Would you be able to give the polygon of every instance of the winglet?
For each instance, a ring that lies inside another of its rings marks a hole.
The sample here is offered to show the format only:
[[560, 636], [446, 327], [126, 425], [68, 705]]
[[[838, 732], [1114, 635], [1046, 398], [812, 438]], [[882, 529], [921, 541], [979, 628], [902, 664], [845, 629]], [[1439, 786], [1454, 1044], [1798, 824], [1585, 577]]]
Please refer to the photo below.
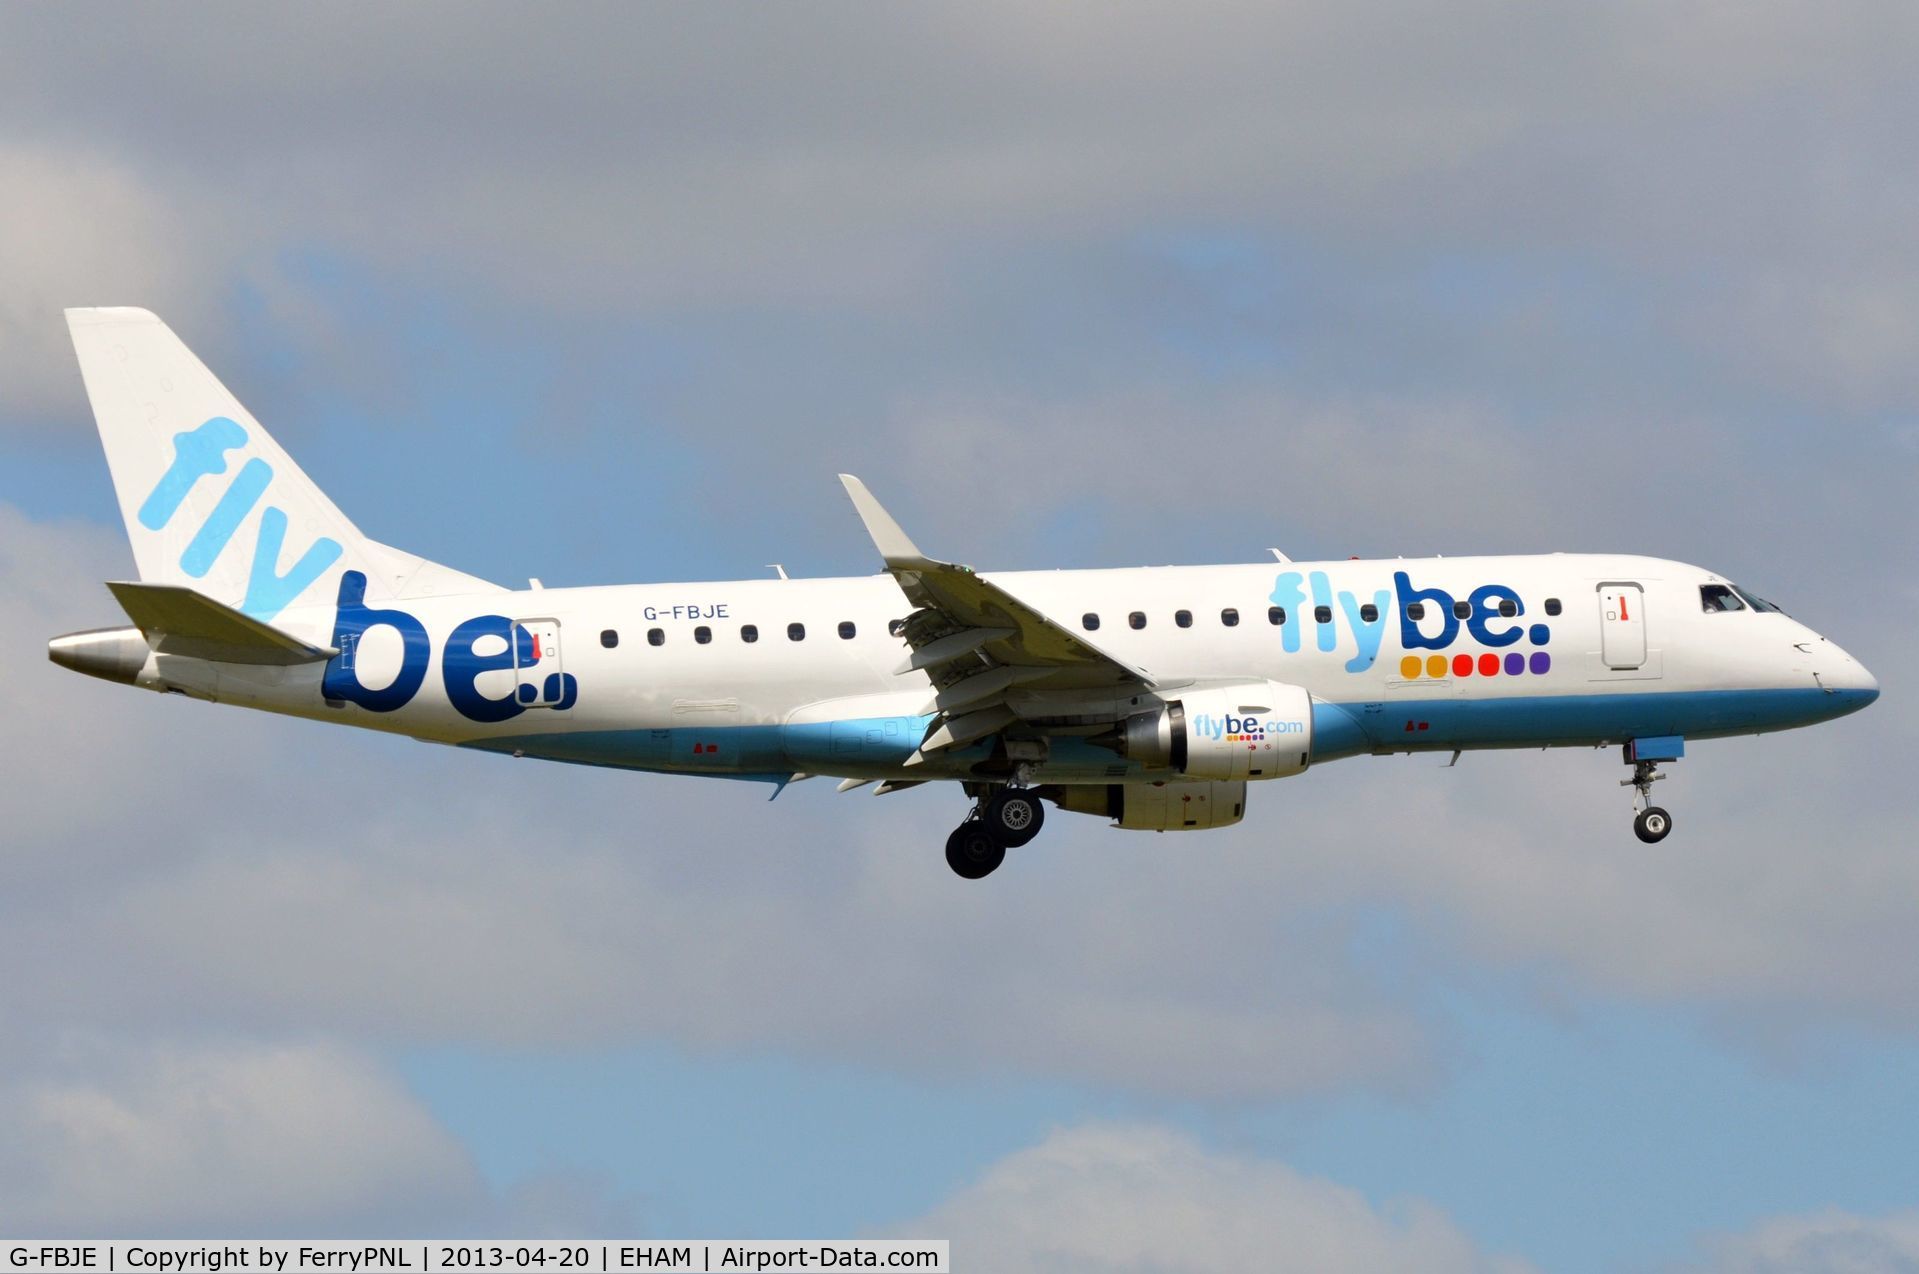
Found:
[[860, 479], [850, 474], [839, 474], [840, 479], [872, 539], [889, 569], [922, 567], [936, 564], [923, 555], [895, 520], [876, 499]]

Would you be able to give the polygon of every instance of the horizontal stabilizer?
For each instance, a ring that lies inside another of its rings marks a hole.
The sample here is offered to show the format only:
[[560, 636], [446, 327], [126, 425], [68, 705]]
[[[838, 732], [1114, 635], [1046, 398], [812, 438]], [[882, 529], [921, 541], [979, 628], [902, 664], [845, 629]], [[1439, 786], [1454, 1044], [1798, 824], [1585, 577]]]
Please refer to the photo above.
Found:
[[327, 660], [337, 651], [313, 647], [263, 622], [182, 585], [123, 581], [106, 585], [156, 652], [227, 663], [284, 666]]

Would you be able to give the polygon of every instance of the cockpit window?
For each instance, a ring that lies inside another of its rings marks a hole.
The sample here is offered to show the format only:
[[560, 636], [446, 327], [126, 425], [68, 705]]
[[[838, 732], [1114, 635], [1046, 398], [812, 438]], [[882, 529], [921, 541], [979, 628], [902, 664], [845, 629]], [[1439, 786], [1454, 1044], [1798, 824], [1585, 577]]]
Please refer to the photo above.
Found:
[[1748, 603], [1755, 612], [1762, 613], [1784, 613], [1778, 606], [1757, 596], [1748, 590], [1738, 586], [1734, 586], [1738, 596]]
[[1708, 613], [1742, 611], [1746, 609], [1746, 604], [1731, 586], [1719, 584], [1707, 584], [1700, 587], [1702, 609]]

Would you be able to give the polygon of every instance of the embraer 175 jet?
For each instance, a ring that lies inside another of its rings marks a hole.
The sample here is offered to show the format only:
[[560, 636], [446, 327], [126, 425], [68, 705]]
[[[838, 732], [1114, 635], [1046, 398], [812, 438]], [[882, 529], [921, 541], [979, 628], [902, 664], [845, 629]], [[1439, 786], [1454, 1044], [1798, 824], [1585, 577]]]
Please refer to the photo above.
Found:
[[376, 542], [360, 533], [161, 320], [141, 309], [69, 310], [66, 314], [141, 578], [107, 585], [134, 624], [54, 638], [49, 657], [68, 668], [140, 687], [523, 757], [776, 784], [821, 774], [886, 793], [934, 781], [958, 783], [974, 805], [945, 848], [954, 872], [979, 879], [1040, 830], [1047, 802], [1133, 830], [1224, 828], [1242, 820], [1249, 782], [1297, 776], [1316, 764], [1356, 755], [1551, 746], [1622, 745], [1642, 841], [1663, 840], [1672, 818], [1649, 800], [1659, 764], [1681, 758], [1686, 741], [1797, 728], [1856, 712], [1878, 697], [1877, 681], [1844, 650], [1746, 590], [1701, 568], [1649, 557], [1569, 554], [1293, 563], [1121, 569], [983, 574], [924, 554], [856, 477], [841, 478], [887, 569], [884, 576], [509, 590]]

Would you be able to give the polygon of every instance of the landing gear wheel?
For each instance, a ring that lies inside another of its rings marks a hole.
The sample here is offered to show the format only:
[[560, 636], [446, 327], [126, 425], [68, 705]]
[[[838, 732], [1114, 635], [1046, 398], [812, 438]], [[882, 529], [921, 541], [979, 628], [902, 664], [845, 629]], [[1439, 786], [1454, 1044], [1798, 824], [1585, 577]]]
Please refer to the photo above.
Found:
[[984, 878], [1001, 865], [1005, 856], [1005, 846], [996, 841], [984, 824], [976, 819], [969, 819], [950, 834], [946, 847], [946, 859], [952, 870], [962, 878], [972, 880]]
[[1634, 822], [1635, 833], [1641, 841], [1649, 844], [1658, 843], [1668, 835], [1672, 827], [1671, 817], [1665, 809], [1654, 806], [1645, 809], [1636, 815]]
[[1030, 842], [1040, 832], [1044, 819], [1044, 808], [1042, 800], [1029, 789], [1001, 788], [983, 806], [981, 820], [995, 839], [1007, 848], [1017, 848]]

